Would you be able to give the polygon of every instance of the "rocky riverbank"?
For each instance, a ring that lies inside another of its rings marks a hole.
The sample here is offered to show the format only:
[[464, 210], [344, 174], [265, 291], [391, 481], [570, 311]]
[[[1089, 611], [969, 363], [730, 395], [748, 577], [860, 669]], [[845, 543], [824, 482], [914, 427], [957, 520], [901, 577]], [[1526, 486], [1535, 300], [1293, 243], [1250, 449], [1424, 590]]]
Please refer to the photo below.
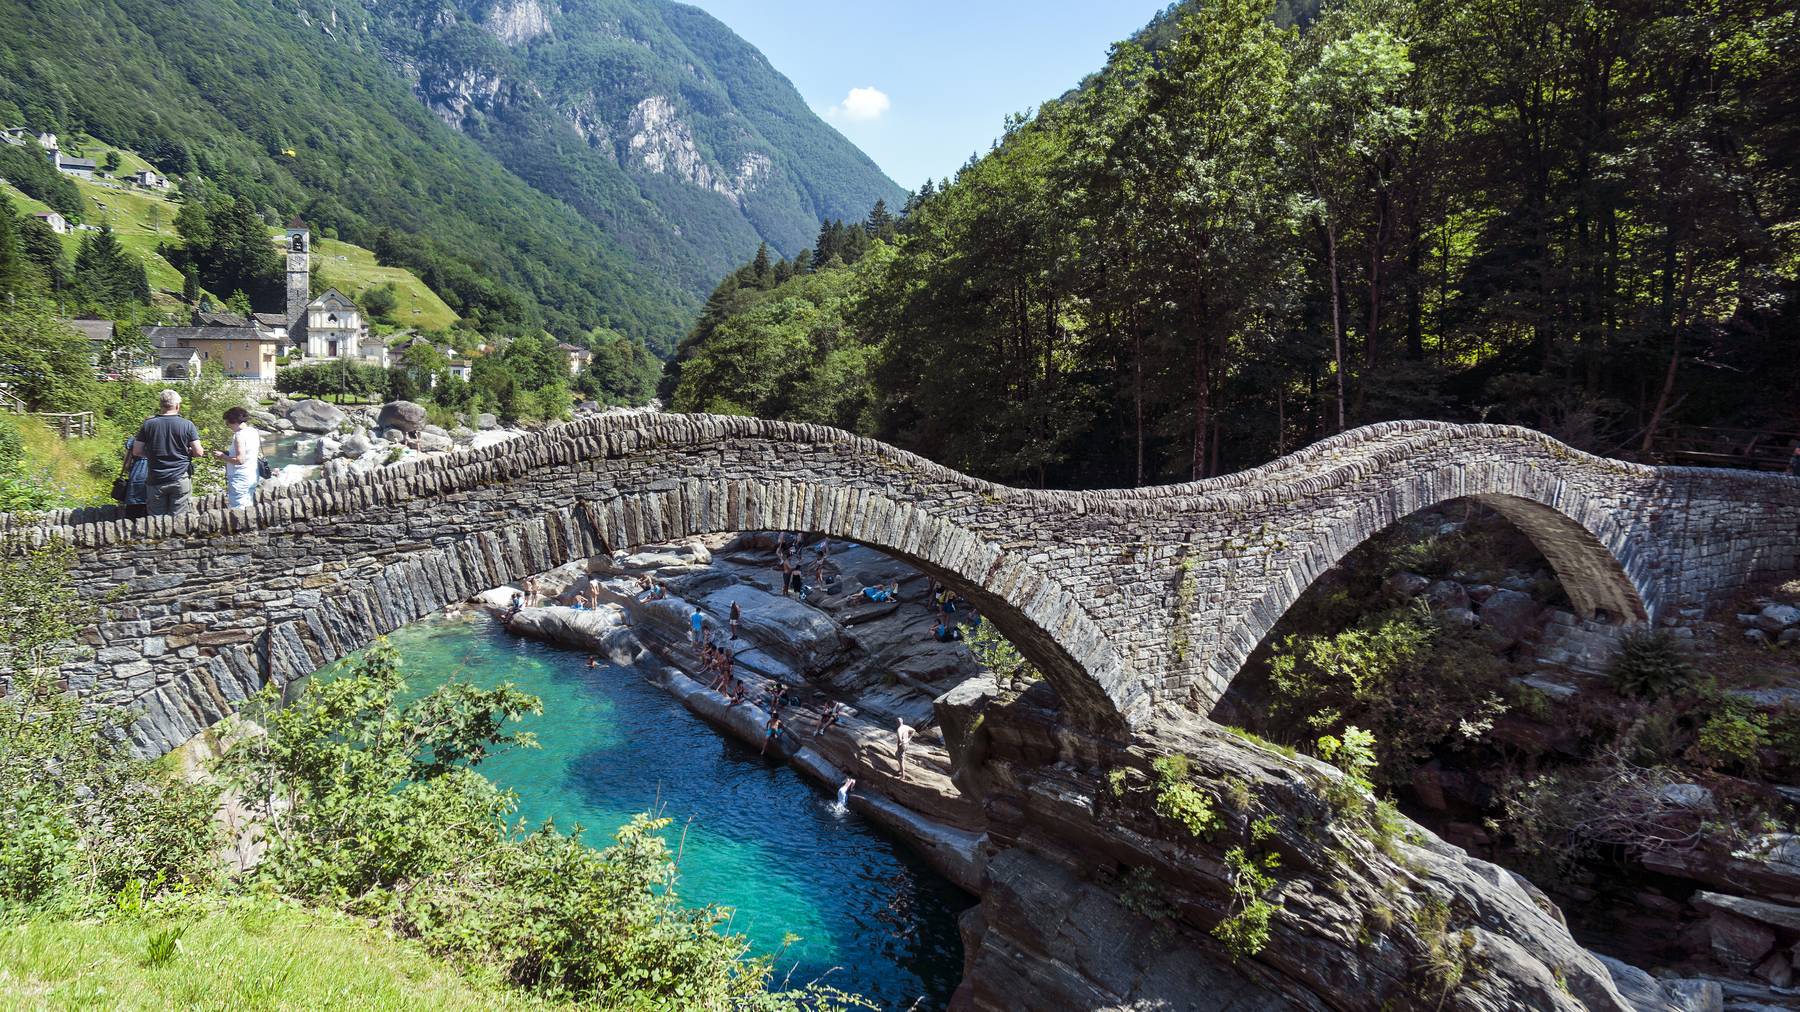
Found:
[[[536, 597], [509, 620], [515, 632], [569, 646], [642, 671], [717, 729], [761, 749], [769, 715], [757, 702], [777, 683], [788, 686], [790, 702], [781, 712], [790, 736], [773, 750], [829, 793], [849, 777], [858, 781], [849, 805], [906, 840], [947, 879], [972, 892], [979, 891], [985, 862], [982, 812], [954, 784], [950, 759], [936, 724], [934, 698], [979, 672], [964, 646], [934, 640], [935, 610], [926, 604], [928, 579], [907, 566], [862, 546], [839, 545], [830, 555], [827, 584], [801, 600], [780, 592], [772, 536], [742, 535], [644, 549], [561, 568], [535, 580]], [[706, 616], [708, 634], [727, 635], [732, 604], [741, 610], [734, 671], [748, 691], [740, 704], [703, 684], [688, 630], [696, 607]], [[897, 763], [895, 723], [902, 719], [919, 731], [908, 751], [904, 774]], [[900, 601], [877, 605], [860, 595], [863, 585], [900, 583]], [[504, 616], [518, 588], [498, 588], [482, 596], [481, 604]], [[641, 600], [640, 576], [654, 576], [667, 592], [660, 600]], [[843, 715], [821, 733], [817, 731], [820, 711], [835, 700]], [[597, 593], [600, 606], [577, 610], [573, 601]]]
[[[365, 473], [421, 456], [467, 449], [480, 449], [514, 439], [534, 430], [530, 426], [506, 426], [491, 412], [458, 413], [456, 426], [448, 428], [429, 422], [427, 408], [411, 401], [394, 401], [379, 405], [339, 406], [326, 401], [277, 395], [267, 407], [251, 410], [251, 422], [263, 435], [266, 451], [279, 445], [281, 461], [271, 484], [280, 485], [315, 478]], [[660, 410], [657, 404], [644, 408], [603, 408], [595, 402], [583, 402], [574, 408], [576, 416]]]

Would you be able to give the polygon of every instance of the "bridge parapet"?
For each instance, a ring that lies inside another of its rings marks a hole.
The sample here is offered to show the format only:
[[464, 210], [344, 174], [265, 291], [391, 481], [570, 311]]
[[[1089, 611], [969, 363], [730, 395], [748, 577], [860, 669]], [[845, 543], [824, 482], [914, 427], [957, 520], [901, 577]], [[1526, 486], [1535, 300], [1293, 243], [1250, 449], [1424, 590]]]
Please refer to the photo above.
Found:
[[139, 748], [158, 752], [209, 726], [268, 680], [301, 676], [398, 627], [480, 590], [614, 549], [707, 533], [752, 529], [802, 530], [865, 543], [908, 559], [962, 590], [1053, 680], [1069, 719], [1102, 728], [1149, 720], [1160, 706], [1210, 708], [1251, 651], [1308, 584], [1359, 543], [1412, 512], [1447, 500], [1472, 496], [1509, 516], [1543, 549], [1581, 611], [1646, 622], [1670, 608], [1710, 604], [1748, 581], [1800, 569], [1800, 480], [1757, 473], [1648, 467], [1581, 454], [1533, 430], [1396, 421], [1350, 431], [1248, 472], [1163, 488], [1070, 492], [1012, 489], [971, 478], [894, 447], [825, 427], [716, 416], [640, 415], [591, 418], [479, 451], [436, 456], [360, 475], [275, 489], [252, 509], [229, 511], [215, 498], [183, 518], [120, 520], [107, 510], [61, 512], [32, 522], [0, 516], [0, 530], [29, 540], [64, 536], [76, 545], [78, 585], [103, 613], [89, 634], [93, 655], [68, 666], [70, 684], [107, 702], [143, 709]]

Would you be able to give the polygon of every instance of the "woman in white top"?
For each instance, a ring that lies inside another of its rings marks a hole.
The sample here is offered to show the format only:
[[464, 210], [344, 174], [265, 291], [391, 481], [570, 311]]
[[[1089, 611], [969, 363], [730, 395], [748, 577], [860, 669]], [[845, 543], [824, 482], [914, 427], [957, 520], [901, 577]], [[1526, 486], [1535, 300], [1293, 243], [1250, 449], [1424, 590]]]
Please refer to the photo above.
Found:
[[255, 489], [258, 479], [258, 463], [260, 456], [260, 435], [256, 429], [248, 424], [249, 412], [239, 405], [226, 410], [224, 417], [233, 434], [226, 450], [213, 452], [225, 462], [227, 503], [229, 508], [243, 508], [253, 504]]

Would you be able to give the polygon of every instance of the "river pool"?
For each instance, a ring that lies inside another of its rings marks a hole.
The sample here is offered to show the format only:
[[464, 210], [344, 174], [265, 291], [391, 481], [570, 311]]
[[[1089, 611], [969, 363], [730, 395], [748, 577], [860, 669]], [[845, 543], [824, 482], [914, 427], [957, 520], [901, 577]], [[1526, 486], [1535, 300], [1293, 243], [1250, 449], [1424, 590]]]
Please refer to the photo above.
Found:
[[658, 812], [675, 819], [666, 835], [681, 852], [679, 890], [686, 903], [719, 903], [736, 909], [730, 927], [749, 936], [757, 952], [775, 952], [788, 932], [800, 937], [777, 960], [777, 979], [791, 970], [794, 983], [820, 979], [893, 1008], [942, 1009], [960, 978], [962, 950], [954, 919], [975, 900], [941, 878], [886, 833], [852, 813], [846, 813], [787, 766], [764, 760], [751, 749], [719, 734], [633, 670], [605, 664], [589, 669], [583, 654], [509, 636], [491, 619], [423, 621], [392, 635], [412, 687], [423, 690], [453, 676], [486, 686], [509, 680], [543, 700], [545, 713], [521, 725], [537, 735], [541, 748], [508, 752], [481, 765], [486, 776], [518, 793], [522, 816], [535, 822], [551, 817], [559, 827], [585, 826], [590, 845], [605, 846], [613, 829], [638, 811]]

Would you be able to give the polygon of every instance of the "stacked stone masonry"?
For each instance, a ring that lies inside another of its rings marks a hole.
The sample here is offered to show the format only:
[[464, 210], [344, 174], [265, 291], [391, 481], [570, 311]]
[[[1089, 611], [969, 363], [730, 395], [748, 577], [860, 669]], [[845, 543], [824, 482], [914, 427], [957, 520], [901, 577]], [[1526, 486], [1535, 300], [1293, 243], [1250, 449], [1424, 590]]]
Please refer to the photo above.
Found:
[[717, 416], [635, 415], [590, 418], [483, 450], [425, 458], [366, 474], [275, 489], [251, 509], [230, 511], [215, 497], [187, 517], [122, 520], [109, 508], [0, 519], [0, 534], [28, 544], [59, 536], [75, 544], [77, 586], [99, 611], [85, 653], [64, 668], [70, 685], [99, 702], [142, 710], [136, 745], [160, 753], [220, 719], [265, 683], [298, 678], [452, 602], [586, 556], [694, 535], [748, 529], [802, 530], [865, 543], [905, 558], [964, 592], [1048, 674], [1070, 719], [1094, 728], [1136, 726], [1165, 708], [1210, 709], [1247, 657], [1304, 589], [1358, 544], [1414, 511], [1470, 496], [1502, 512], [1528, 534], [1554, 566], [1582, 616], [1626, 625], [1716, 603], [1747, 583], [1800, 569], [1800, 479], [1745, 472], [1650, 467], [1582, 454], [1530, 429], [1411, 421], [1383, 423], [1347, 432], [1250, 471], [1178, 486], [1087, 492], [1020, 490], [975, 480], [903, 451], [826, 427]]

